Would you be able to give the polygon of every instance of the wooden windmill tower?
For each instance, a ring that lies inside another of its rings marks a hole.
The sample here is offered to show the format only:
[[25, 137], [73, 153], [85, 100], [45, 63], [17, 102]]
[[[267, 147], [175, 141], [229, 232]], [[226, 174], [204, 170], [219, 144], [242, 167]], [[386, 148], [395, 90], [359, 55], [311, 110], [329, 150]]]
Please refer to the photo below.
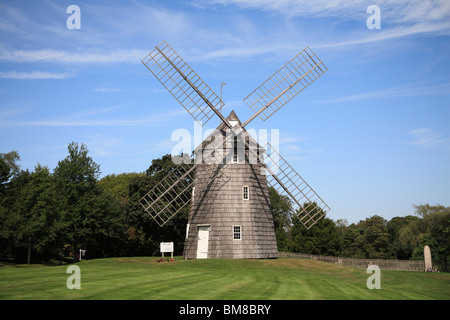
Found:
[[181, 163], [139, 201], [142, 206], [161, 227], [187, 205], [191, 203], [188, 220], [184, 253], [185, 258], [276, 258], [278, 254], [268, 190], [269, 184], [282, 196], [304, 227], [309, 228], [325, 215], [330, 208], [271, 145], [260, 146], [246, 131], [245, 127], [258, 116], [264, 121], [300, 92], [328, 70], [320, 59], [307, 47], [281, 68], [243, 100], [255, 113], [243, 124], [233, 111], [226, 119], [221, 112], [223, 102], [167, 43], [163, 42], [141, 61], [193, 117], [197, 121], [204, 124], [216, 114], [221, 120], [219, 127], [194, 150], [194, 159], [177, 159]]

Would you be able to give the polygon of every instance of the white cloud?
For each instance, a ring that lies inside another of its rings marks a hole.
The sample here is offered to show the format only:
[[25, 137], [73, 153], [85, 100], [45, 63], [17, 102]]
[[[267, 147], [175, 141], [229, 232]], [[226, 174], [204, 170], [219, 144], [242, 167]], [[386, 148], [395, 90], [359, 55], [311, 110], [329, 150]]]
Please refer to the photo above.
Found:
[[20, 107], [9, 107], [4, 110], [0, 110], [0, 119], [5, 120], [9, 118], [13, 118], [13, 117], [21, 115], [25, 113], [26, 113], [26, 108]]
[[318, 44], [313, 47], [318, 48], [322, 48], [343, 47], [370, 43], [383, 41], [420, 34], [427, 33], [438, 33], [443, 32], [450, 33], [450, 22], [446, 21], [441, 23], [420, 23], [409, 26], [402, 26], [393, 28], [385, 29], [382, 28], [379, 32], [372, 33], [369, 37], [367, 32], [353, 38], [354, 39], [326, 43]]
[[324, 152], [321, 148], [311, 149], [306, 149], [299, 145], [307, 145], [306, 141], [311, 141], [311, 138], [302, 137], [284, 132], [280, 135], [279, 144], [279, 151], [281, 156], [286, 158], [290, 161], [303, 160], [307, 160], [316, 155]]
[[[311, 44], [315, 48], [322, 48], [341, 47], [371, 43], [426, 33], [437, 34], [450, 34], [450, 1], [446, 0], [398, 0], [394, 1], [388, 0], [379, 0], [374, 3], [369, 3], [365, 0], [344, 1], [340, 0], [282, 0], [278, 1], [266, 0], [197, 0], [204, 7], [216, 7], [217, 5], [236, 6], [242, 9], [254, 9], [293, 18], [299, 17], [312, 18], [337, 18], [343, 20], [359, 21], [364, 26], [369, 14], [365, 11], [370, 4], [377, 4], [381, 11], [381, 29], [374, 32], [355, 32], [350, 38], [347, 32], [345, 40], [340, 40], [339, 34], [330, 34], [318, 37], [317, 43]], [[230, 46], [209, 53], [209, 57], [223, 56], [227, 55], [236, 56], [247, 56], [275, 51], [281, 49], [276, 41], [271, 41], [263, 46], [252, 40], [246, 48], [241, 46], [234, 48]]]
[[358, 93], [343, 97], [339, 97], [331, 99], [317, 101], [320, 102], [332, 103], [335, 102], [344, 102], [349, 101], [373, 99], [382, 98], [405, 97], [420, 96], [425, 96], [430, 95], [432, 96], [441, 94], [446, 95], [450, 94], [450, 83], [440, 83], [442, 84], [430, 85], [414, 85], [400, 86], [383, 89], [369, 92]]
[[124, 50], [116, 50], [104, 52], [102, 51], [80, 52], [70, 52], [61, 50], [49, 49], [27, 50], [7, 50], [4, 48], [0, 48], [0, 61], [23, 63], [45, 62], [52, 63], [75, 64], [110, 63], [139, 63], [142, 58], [147, 54], [145, 50], [134, 49]]
[[53, 79], [65, 79], [70, 77], [73, 75], [66, 73], [58, 73], [39, 71], [25, 72], [10, 71], [6, 72], [0, 72], [0, 78], [6, 79], [25, 80], [32, 80]]
[[74, 114], [64, 117], [53, 119], [40, 119], [15, 121], [9, 118], [8, 121], [0, 122], [0, 127], [86, 127], [95, 126], [93, 127], [110, 126], [114, 127], [125, 126], [130, 126], [134, 127], [139, 126], [160, 126], [176, 117], [187, 112], [184, 110], [180, 110], [154, 115], [148, 118], [130, 119], [105, 119], [105, 117], [97, 118], [93, 117], [94, 115], [103, 114], [122, 107], [121, 105], [112, 107]]
[[118, 88], [110, 88], [101, 87], [94, 89], [94, 92], [119, 92], [123, 91], [122, 89]]
[[[82, 8], [82, 16], [87, 12], [96, 12], [96, 18], [87, 28], [82, 21], [82, 33], [69, 32], [64, 26], [60, 26], [57, 13], [61, 6], [50, 4], [48, 9], [51, 13], [43, 22], [30, 12], [23, 11], [5, 5], [4, 14], [0, 15], [0, 30], [15, 39], [20, 38], [28, 40], [40, 45], [40, 49], [23, 50], [0, 46], [0, 61], [15, 62], [40, 62], [74, 64], [117, 63], [138, 63], [151, 49], [111, 49], [111, 40], [123, 48], [137, 39], [167, 39], [194, 56], [193, 60], [252, 57], [263, 54], [268, 55], [282, 51], [290, 51], [298, 49], [298, 43], [292, 43], [293, 39], [303, 39], [302, 31], [289, 26], [289, 22], [282, 20], [278, 30], [267, 30], [240, 13], [230, 14], [228, 26], [223, 28], [204, 26], [196, 13], [173, 8], [168, 9], [138, 1], [126, 6], [116, 6], [85, 4]], [[317, 48], [339, 47], [387, 40], [422, 33], [450, 33], [450, 0], [395, 0], [377, 0], [375, 4], [381, 7], [382, 29], [375, 32], [356, 33], [345, 39], [340, 38], [338, 34], [331, 33], [320, 36], [322, 31], [318, 30], [318, 42], [312, 45]], [[325, 18], [334, 17], [341, 19], [358, 20], [364, 25], [368, 15], [365, 10], [371, 3], [366, 0], [277, 0], [197, 0], [190, 4], [197, 8], [211, 8], [216, 9], [222, 6], [235, 6], [241, 9], [251, 9], [264, 11], [289, 17]], [[52, 43], [73, 44], [77, 49], [72, 51], [52, 48]], [[80, 50], [87, 47], [96, 49]]]
[[[313, 48], [343, 48], [392, 40], [419, 35], [450, 35], [450, 1], [446, 0], [427, 1], [419, 0], [408, 1], [404, 0], [379, 0], [374, 3], [369, 3], [365, 0], [348, 1], [342, 0], [281, 0], [277, 1], [269, 0], [196, 0], [193, 5], [198, 9], [220, 10], [224, 6], [233, 6], [241, 10], [255, 10], [264, 11], [279, 21], [274, 28], [266, 29], [264, 25], [252, 20], [247, 20], [246, 16], [239, 14], [230, 15], [230, 27], [227, 34], [221, 34], [219, 30], [209, 29], [209, 38], [222, 40], [212, 44], [204, 45], [205, 49], [197, 53], [194, 60], [215, 59], [245, 59], [261, 55], [268, 56], [281, 55], [297, 51], [300, 38]], [[370, 4], [378, 4], [381, 9], [381, 30], [372, 31], [365, 28], [366, 20], [370, 15], [365, 11]], [[319, 24], [321, 20], [310, 22], [316, 24], [314, 39], [308, 31], [310, 26], [304, 25], [310, 21], [297, 18], [327, 18], [329, 24], [325, 23]], [[340, 32], [342, 21], [351, 21], [363, 27], [357, 27]], [[337, 24], [336, 32], [330, 30], [330, 26]]]
[[437, 147], [446, 145], [450, 142], [450, 138], [446, 137], [432, 128], [425, 127], [427, 128], [421, 128], [409, 131], [409, 135], [413, 137], [413, 141], [410, 144], [413, 146], [423, 147], [426, 148]]
[[317, 0], [313, 1], [307, 0], [281, 0], [277, 1], [269, 0], [198, 0], [204, 7], [218, 5], [222, 5], [227, 6], [234, 5], [244, 9], [255, 9], [284, 15], [294, 17], [330, 17], [334, 16], [349, 19], [358, 19], [362, 16], [367, 16], [366, 10], [369, 5], [375, 4], [380, 7], [382, 16], [388, 19], [393, 23], [422, 23], [440, 20], [447, 20], [450, 16], [450, 3], [446, 0], [378, 0], [371, 3], [366, 0]]
[[118, 148], [119, 147], [123, 147], [124, 139], [115, 137], [105, 136], [101, 134], [96, 134], [87, 137], [86, 144], [90, 146], [91, 150], [95, 156], [109, 156], [114, 155]]

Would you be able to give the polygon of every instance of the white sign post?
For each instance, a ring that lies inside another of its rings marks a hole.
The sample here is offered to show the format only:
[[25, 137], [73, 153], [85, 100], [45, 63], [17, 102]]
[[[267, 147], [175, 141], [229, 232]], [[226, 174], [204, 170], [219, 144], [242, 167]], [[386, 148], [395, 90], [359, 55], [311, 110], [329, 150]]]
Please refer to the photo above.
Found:
[[171, 254], [171, 259], [173, 259], [173, 242], [161, 242], [160, 245], [160, 251], [162, 254], [162, 258], [164, 258], [164, 253], [166, 252], [170, 252]]

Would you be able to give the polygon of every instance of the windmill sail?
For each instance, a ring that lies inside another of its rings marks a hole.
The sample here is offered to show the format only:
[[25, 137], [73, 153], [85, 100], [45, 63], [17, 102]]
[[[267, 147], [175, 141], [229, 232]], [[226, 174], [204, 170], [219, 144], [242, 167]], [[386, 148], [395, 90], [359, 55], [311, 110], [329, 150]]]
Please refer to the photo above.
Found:
[[[307, 47], [281, 68], [243, 100], [255, 113], [245, 123], [236, 125], [227, 120], [220, 112], [223, 102], [173, 49], [164, 41], [145, 57], [142, 62], [147, 68], [191, 115], [194, 119], [203, 124], [207, 123], [215, 114], [222, 120], [225, 132], [231, 131], [235, 135], [228, 135], [224, 141], [202, 145], [202, 153], [206, 153], [207, 157], [201, 156], [210, 167], [202, 167], [201, 177], [211, 182], [198, 186], [198, 193], [208, 194], [211, 202], [223, 186], [233, 179], [235, 166], [219, 163], [223, 157], [222, 148], [228, 145], [230, 138], [243, 140], [245, 145], [244, 154], [251, 159], [258, 159], [256, 167], [264, 167], [263, 172], [267, 174], [263, 184], [272, 186], [278, 193], [285, 196], [293, 213], [297, 215], [301, 223], [308, 229], [324, 216], [330, 208], [305, 181], [269, 143], [264, 149], [259, 146], [251, 146], [244, 134], [244, 127], [258, 116], [264, 121], [328, 70], [321, 60]], [[175, 168], [139, 201], [142, 206], [161, 227], [192, 201], [192, 193], [199, 167], [197, 163], [182, 163]], [[239, 158], [238, 152], [233, 150], [233, 157]], [[224, 171], [228, 169], [232, 173], [229, 177]], [[209, 202], [202, 201], [202, 206]]]
[[170, 171], [159, 183], [140, 199], [139, 201], [142, 206], [159, 225], [162, 226], [174, 216], [191, 201], [192, 187], [194, 183], [194, 178], [195, 166], [190, 164], [182, 163]]
[[[289, 206], [293, 214], [297, 215], [300, 222], [308, 229], [318, 222], [331, 209], [323, 200], [310, 186], [268, 142], [264, 148], [258, 145], [253, 147], [246, 139], [244, 135], [237, 134], [238, 141], [246, 147], [248, 160], [257, 159], [263, 165], [267, 179], [267, 183], [276, 190], [279, 194], [287, 197], [288, 201], [287, 205]], [[233, 136], [228, 136], [224, 143], [228, 143]]]
[[[198, 165], [191, 163], [194, 161], [186, 161], [186, 158], [180, 158], [179, 164], [170, 171], [159, 183], [140, 199], [140, 203], [146, 212], [161, 226], [165, 224], [190, 203], [192, 199], [193, 189], [195, 186], [195, 176]], [[201, 153], [202, 161], [208, 161], [210, 165], [206, 168], [202, 167], [201, 174], [205, 176], [208, 181], [214, 182], [207, 186], [212, 189], [211, 185], [219, 189], [231, 179], [219, 169], [220, 160], [215, 157], [210, 157], [212, 153], [219, 153], [223, 147], [222, 143], [215, 143], [210, 149], [211, 153], [202, 154]], [[200, 194], [204, 191], [199, 187], [196, 193]]]
[[263, 155], [266, 163], [265, 167], [269, 174], [267, 178], [268, 184], [274, 188], [279, 194], [287, 196], [291, 210], [298, 217], [300, 222], [308, 229], [320, 220], [330, 209], [329, 207], [322, 199], [309, 185], [287, 162], [268, 142]]
[[258, 115], [264, 122], [273, 114], [299, 93], [328, 70], [323, 63], [308, 46], [306, 48], [293, 58], [243, 100], [255, 113], [251, 118], [244, 123], [243, 128]]
[[165, 87], [176, 99], [191, 115], [194, 119], [203, 124], [213, 117], [216, 112], [222, 108], [224, 104], [221, 100], [210, 88], [191, 68], [169, 45], [164, 41], [145, 57], [142, 62], [148, 69]]

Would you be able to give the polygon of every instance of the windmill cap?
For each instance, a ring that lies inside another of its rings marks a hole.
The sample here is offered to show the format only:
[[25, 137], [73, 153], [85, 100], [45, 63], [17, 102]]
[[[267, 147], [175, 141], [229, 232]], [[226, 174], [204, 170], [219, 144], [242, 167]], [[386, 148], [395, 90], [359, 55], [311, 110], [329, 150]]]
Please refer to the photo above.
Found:
[[242, 124], [240, 120], [235, 113], [234, 110], [232, 110], [226, 119], [229, 121], [237, 121], [240, 126], [242, 126]]
[[[230, 130], [226, 124], [222, 122], [215, 130], [196, 147], [193, 152], [197, 153], [202, 150], [207, 146], [212, 143], [222, 143], [216, 139], [211, 137], [218, 134], [222, 137], [225, 138]], [[242, 124], [241, 122], [233, 110], [232, 110], [226, 119], [230, 122], [233, 127], [239, 125], [240, 128], [232, 129], [235, 133], [240, 135], [242, 132], [246, 132], [245, 128], [242, 128]], [[259, 143], [252, 137], [249, 134], [248, 137], [251, 141], [256, 143], [259, 148]]]

